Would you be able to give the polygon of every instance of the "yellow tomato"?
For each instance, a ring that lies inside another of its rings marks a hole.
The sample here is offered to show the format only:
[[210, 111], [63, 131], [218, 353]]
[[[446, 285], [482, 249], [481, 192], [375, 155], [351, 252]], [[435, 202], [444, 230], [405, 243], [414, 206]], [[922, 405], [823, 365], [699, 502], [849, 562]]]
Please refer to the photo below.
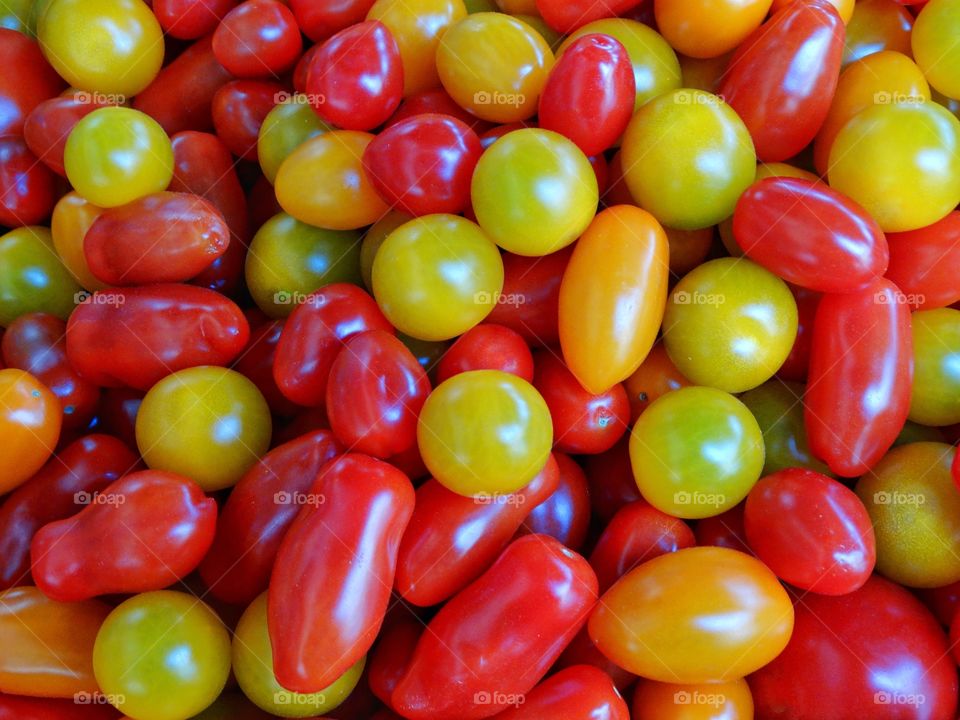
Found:
[[91, 203], [75, 192], [69, 192], [60, 199], [54, 208], [51, 221], [52, 242], [65, 267], [84, 288], [91, 291], [103, 289], [106, 285], [95, 277], [89, 269], [83, 250], [83, 240], [86, 232], [104, 210]]
[[[843, 22], [847, 24], [850, 20], [854, 12], [855, 4], [855, 0], [827, 0], [838, 12]], [[794, 0], [774, 0], [771, 9], [771, 13], [776, 12], [789, 5]]]
[[915, 22], [911, 39], [911, 45], [914, 57], [931, 85], [940, 92], [950, 98], [960, 99], [960, 45], [957, 40], [960, 36], [960, 6], [953, 0], [931, 0], [922, 9]]
[[258, 160], [264, 175], [270, 183], [274, 182], [278, 171], [284, 160], [297, 148], [311, 138], [333, 129], [321, 119], [302, 95], [294, 95], [289, 101], [278, 104], [267, 114], [259, 130], [257, 148]]
[[940, 426], [960, 423], [960, 311], [952, 308], [918, 311], [912, 314], [912, 329], [914, 364], [914, 375], [909, 420], [925, 425]]
[[843, 62], [846, 64], [880, 51], [889, 50], [912, 56], [911, 43], [911, 33], [913, 25], [913, 16], [903, 5], [893, 0], [859, 0], [855, 3], [852, 16], [846, 27]]
[[675, 50], [685, 55], [698, 58], [716, 57], [735, 49], [752, 32], [760, 26], [770, 9], [772, 0], [655, 0], [654, 8], [658, 27], [661, 33]]

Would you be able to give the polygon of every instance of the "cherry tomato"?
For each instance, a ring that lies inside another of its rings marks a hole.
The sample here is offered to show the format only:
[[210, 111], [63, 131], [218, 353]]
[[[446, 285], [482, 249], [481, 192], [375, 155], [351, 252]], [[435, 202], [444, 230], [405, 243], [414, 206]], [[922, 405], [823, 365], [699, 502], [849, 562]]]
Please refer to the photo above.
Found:
[[682, 684], [641, 679], [633, 696], [632, 711], [634, 720], [748, 720], [754, 717], [754, 706], [749, 687], [744, 679], [723, 683]]
[[812, 337], [812, 331], [816, 313], [822, 294], [795, 286], [789, 286], [793, 295], [797, 306], [798, 318], [797, 334], [792, 348], [788, 356], [777, 372], [778, 377], [785, 380], [798, 382], [806, 380], [808, 371]]
[[5, 451], [0, 457], [0, 492], [5, 493], [22, 484], [43, 466], [55, 449], [60, 434], [62, 413], [59, 401], [53, 393], [30, 373], [14, 368], [0, 369], [0, 429], [4, 438]]
[[58, 174], [65, 177], [64, 160], [64, 149], [70, 132], [79, 120], [100, 107], [108, 105], [106, 99], [89, 93], [77, 92], [72, 96], [51, 98], [40, 103], [27, 116], [23, 126], [23, 137], [30, 150], [48, 167]]
[[0, 137], [0, 226], [15, 227], [38, 224], [46, 220], [54, 207], [56, 187], [54, 173], [37, 159], [22, 138], [13, 136]]
[[702, 0], [655, 0], [654, 6], [657, 26], [670, 45], [680, 53], [695, 58], [711, 58], [720, 56], [740, 46], [754, 30], [760, 26], [772, 6], [769, 0], [750, 0], [743, 2], [728, 0], [713, 2]]
[[350, 26], [363, 20], [375, 0], [336, 0], [332, 2], [317, 3], [312, 0], [290, 0], [290, 6], [294, 13], [301, 29], [312, 41], [319, 42], [340, 30]]
[[609, 522], [618, 510], [629, 503], [640, 500], [641, 496], [633, 475], [629, 450], [629, 435], [625, 435], [614, 447], [604, 453], [583, 457], [584, 470], [587, 476], [593, 514], [603, 523]]
[[960, 400], [958, 394], [960, 379], [957, 364], [960, 359], [960, 310], [949, 308], [912, 313], [912, 339], [915, 367], [909, 418], [918, 423], [937, 426], [960, 423]]
[[272, 109], [264, 119], [259, 131], [257, 149], [258, 161], [266, 179], [271, 183], [275, 182], [276, 175], [283, 161], [305, 141], [332, 129], [328, 124], [322, 121], [314, 111], [304, 95], [297, 94], [283, 100]]
[[913, 15], [901, 4], [895, 0], [860, 0], [855, 3], [853, 13], [846, 27], [846, 36], [843, 63], [850, 63], [874, 53], [890, 50], [911, 56], [911, 32], [914, 21]]
[[942, 0], [930, 0], [923, 8], [917, 17], [911, 36], [911, 44], [914, 57], [930, 84], [940, 92], [951, 98], [960, 98], [960, 84], [956, 76], [960, 68], [960, 54], [954, 44], [954, 40], [960, 28], [960, 13], [952, 3]]
[[153, 10], [161, 26], [167, 34], [180, 39], [196, 39], [208, 34], [214, 30], [224, 15], [236, 4], [238, 0], [153, 0]]
[[277, 76], [293, 67], [302, 52], [302, 42], [294, 14], [285, 4], [276, 0], [247, 0], [225, 15], [213, 34], [213, 51], [219, 63], [229, 72], [237, 77], [250, 78]]
[[910, 305], [920, 309], [931, 309], [950, 305], [960, 300], [960, 278], [950, 270], [960, 258], [960, 213], [952, 212], [943, 219], [924, 228], [903, 233], [889, 233], [887, 237], [890, 251], [890, 264], [886, 275], [906, 296]]
[[752, 555], [753, 551], [749, 547], [746, 540], [746, 534], [744, 526], [744, 513], [745, 503], [741, 503], [722, 514], [700, 520], [697, 524], [695, 530], [697, 545], [704, 546], [714, 546], [728, 548]]
[[52, 213], [50, 230], [53, 245], [63, 264], [76, 281], [84, 288], [91, 290], [103, 289], [106, 285], [95, 278], [90, 271], [83, 253], [83, 240], [86, 232], [103, 210], [89, 202], [74, 191], [63, 196], [57, 203]]
[[642, 412], [654, 401], [664, 394], [692, 384], [679, 371], [670, 359], [662, 343], [657, 343], [634, 373], [623, 382], [631, 407], [631, 422], [635, 422]]
[[604, 718], [608, 720], [629, 720], [629, 709], [608, 674], [587, 664], [565, 668], [544, 680], [524, 696], [523, 703], [496, 716], [501, 720], [561, 720], [572, 717]]
[[8, 326], [24, 313], [43, 312], [65, 320], [72, 312], [81, 290], [57, 256], [49, 229], [36, 226], [18, 228], [0, 236], [0, 327]]
[[236, 157], [253, 162], [257, 162], [257, 148], [259, 135], [262, 124], [275, 105], [287, 96], [283, 86], [275, 82], [259, 80], [235, 80], [222, 85], [213, 95], [211, 107], [212, 122], [218, 136]]
[[529, 382], [533, 382], [534, 370], [533, 357], [526, 343], [520, 334], [502, 325], [490, 324], [482, 324], [467, 331], [444, 354], [437, 365], [436, 376], [437, 384], [444, 381], [455, 375], [473, 370], [492, 369], [513, 374]]
[[24, 131], [25, 120], [41, 102], [56, 95], [63, 87], [63, 80], [45, 59], [38, 44], [26, 35], [4, 26], [0, 30], [0, 63], [7, 69], [0, 81], [0, 135], [18, 135]]
[[562, 453], [554, 453], [559, 470], [559, 485], [550, 495], [534, 506], [529, 512], [518, 532], [518, 536], [532, 534], [550, 536], [570, 549], [579, 551], [585, 542], [590, 522], [590, 504], [589, 489], [585, 474], [576, 461]]

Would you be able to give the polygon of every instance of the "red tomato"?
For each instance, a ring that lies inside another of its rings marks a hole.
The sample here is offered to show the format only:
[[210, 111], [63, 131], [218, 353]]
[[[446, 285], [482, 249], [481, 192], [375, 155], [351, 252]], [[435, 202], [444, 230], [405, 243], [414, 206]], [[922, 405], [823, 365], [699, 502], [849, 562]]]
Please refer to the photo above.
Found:
[[938, 588], [917, 589], [915, 592], [935, 616], [942, 625], [949, 626], [960, 608], [960, 581]]
[[614, 684], [621, 693], [625, 692], [636, 680], [638, 677], [621, 668], [606, 657], [592, 641], [586, 627], [577, 634], [564, 651], [553, 669], [559, 669], [581, 665], [588, 665], [598, 668], [611, 678]]
[[519, 333], [504, 326], [492, 324], [481, 324], [467, 331], [444, 353], [437, 366], [436, 373], [437, 385], [457, 374], [474, 370], [489, 369], [501, 370], [518, 376], [529, 382], [533, 381], [534, 369], [533, 357], [526, 343]]
[[211, 111], [213, 124], [217, 135], [235, 156], [253, 162], [258, 162], [257, 148], [259, 132], [264, 119], [273, 107], [289, 94], [280, 83], [254, 80], [234, 80], [220, 87], [213, 96]]
[[0, 137], [0, 226], [11, 228], [27, 225], [39, 225], [49, 217], [56, 201], [56, 175], [34, 155], [20, 136], [12, 136]]
[[539, 101], [538, 123], [541, 128], [555, 131], [568, 137], [588, 156], [596, 155], [613, 146], [626, 129], [634, 110], [636, 88], [631, 61], [624, 46], [610, 35], [590, 34], [577, 39], [567, 47], [551, 71]]
[[290, 0], [290, 5], [304, 34], [314, 41], [318, 42], [343, 29], [360, 22], [364, 19], [375, 0], [327, 0], [320, 2], [313, 0]]
[[876, 559], [876, 543], [870, 518], [860, 499], [846, 486], [817, 472], [800, 468], [789, 468], [762, 478], [749, 493], [745, 504], [744, 523], [747, 539], [756, 556], [784, 581], [799, 588], [826, 595], [843, 595], [859, 589], [873, 572]]
[[719, 94], [738, 114], [749, 130], [759, 159], [764, 162], [783, 161], [795, 155], [812, 141], [825, 119], [834, 95], [840, 71], [845, 34], [843, 22], [836, 10], [827, 0], [805, 0], [786, 6], [753, 32], [737, 49], [721, 81]]
[[295, 415], [300, 408], [283, 396], [276, 384], [273, 375], [273, 369], [277, 348], [284, 324], [282, 320], [268, 320], [252, 328], [250, 342], [232, 368], [253, 381], [263, 395], [274, 415], [289, 417]]
[[578, 464], [568, 456], [562, 453], [553, 453], [559, 468], [559, 485], [553, 493], [530, 510], [518, 532], [519, 535], [533, 534], [552, 537], [569, 548], [579, 550], [586, 538], [590, 520], [590, 496], [585, 474]]
[[162, 28], [167, 34], [180, 39], [196, 39], [208, 34], [214, 30], [223, 16], [236, 4], [237, 0], [153, 0], [152, 8]]
[[393, 692], [405, 673], [414, 649], [424, 628], [424, 622], [405, 610], [386, 620], [377, 642], [368, 659], [367, 668], [369, 686], [374, 695], [386, 705], [391, 705]]
[[839, 597], [809, 594], [796, 604], [793, 635], [785, 650], [772, 662], [749, 677], [758, 718], [773, 717], [794, 720], [809, 718], [856, 718], [860, 720], [888, 720], [892, 718], [955, 718], [957, 706], [957, 667], [949, 655], [946, 635], [923, 605], [906, 590], [874, 574], [858, 591]]
[[568, 720], [572, 718], [585, 718], [609, 720], [629, 720], [630, 715], [628, 707], [609, 676], [598, 668], [588, 665], [579, 665], [566, 668], [548, 678], [527, 693], [522, 703], [498, 715], [498, 720]]
[[364, 167], [377, 192], [386, 203], [410, 215], [417, 216], [435, 213], [461, 213], [470, 201], [471, 177], [482, 152], [478, 136], [467, 124], [451, 116], [432, 114], [418, 114], [391, 125], [374, 138], [364, 151], [363, 160]]
[[960, 262], [960, 212], [952, 212], [940, 221], [921, 229], [887, 235], [890, 251], [890, 265], [886, 275], [908, 298], [909, 305], [917, 309], [931, 309], [949, 306], [960, 300], [960, 275], [954, 270]]
[[744, 518], [745, 510], [745, 503], [741, 503], [722, 514], [698, 520], [695, 531], [696, 541], [697, 546], [710, 546], [725, 547], [749, 554], [754, 553], [747, 543]]
[[586, 456], [583, 460], [588, 483], [592, 513], [603, 523], [607, 523], [624, 506], [642, 498], [635, 480], [629, 455], [629, 434], [625, 434], [623, 438], [608, 451], [597, 455]]
[[414, 489], [405, 475], [386, 463], [358, 454], [347, 454], [330, 461], [321, 472], [307, 497], [314, 496], [318, 502], [308, 503], [299, 513], [280, 546], [270, 581], [268, 601], [268, 622], [276, 679], [283, 687], [298, 692], [318, 692], [330, 685], [369, 650], [380, 628], [390, 597], [400, 540], [414, 507]]
[[882, 279], [866, 289], [855, 293], [827, 295], [820, 301], [814, 324], [808, 386], [805, 398], [805, 424], [811, 450], [839, 476], [858, 477], [871, 468], [890, 448], [906, 421], [909, 411], [913, 371], [912, 343], [909, 308], [902, 300], [902, 293], [888, 280]]
[[622, 15], [640, 5], [643, 0], [536, 0], [536, 8], [539, 14], [550, 27], [562, 34], [568, 34], [580, 27], [596, 20]]
[[490, 129], [493, 125], [474, 116], [457, 104], [443, 88], [437, 88], [410, 95], [403, 100], [395, 113], [387, 120], [385, 127], [389, 127], [411, 117], [423, 114], [438, 114], [447, 115], [461, 121], [469, 126], [479, 135]]
[[74, 126], [84, 117], [95, 110], [108, 104], [96, 95], [78, 93], [72, 96], [51, 98], [40, 103], [26, 118], [23, 130], [24, 139], [30, 150], [52, 170], [61, 176], [66, 177], [64, 166], [64, 152], [67, 139]]
[[805, 382], [807, 377], [815, 316], [822, 294], [790, 284], [790, 289], [796, 302], [798, 314], [798, 326], [797, 335], [790, 353], [777, 373], [780, 378], [788, 381]]
[[322, 119], [344, 130], [370, 130], [384, 123], [396, 110], [402, 98], [403, 84], [403, 72], [398, 45], [389, 29], [379, 21], [371, 20], [348, 27], [327, 40], [313, 57], [308, 72], [306, 90], [311, 103]]
[[886, 272], [889, 259], [888, 247], [883, 231], [866, 211], [851, 200], [823, 184], [792, 177], [769, 177], [751, 185], [739, 198], [733, 218], [733, 230], [736, 241], [747, 256], [788, 282], [816, 291], [841, 293], [862, 290]]
[[23, 132], [25, 119], [41, 102], [58, 94], [65, 84], [42, 55], [39, 45], [23, 33], [0, 26], [0, 67], [5, 68], [0, 78], [0, 135], [18, 135]]
[[468, 720], [489, 717], [511, 705], [517, 704], [536, 684], [582, 625], [597, 599], [596, 577], [586, 561], [548, 536], [530, 536], [515, 540], [485, 574], [441, 607], [418, 642], [408, 670], [393, 694], [394, 706], [400, 714], [413, 720]]
[[190, 573], [205, 555], [213, 539], [217, 512], [216, 501], [205, 496], [199, 485], [187, 478], [168, 472], [148, 470], [130, 474], [106, 487], [96, 495], [78, 492], [74, 499], [78, 504], [88, 504], [77, 515], [47, 524], [36, 533], [31, 544], [32, 572], [35, 581], [44, 594], [55, 600], [71, 602], [111, 593], [136, 593], [162, 589]]
[[274, 77], [292, 68], [301, 54], [302, 44], [299, 28], [293, 13], [285, 4], [276, 0], [247, 0], [229, 12], [218, 25], [213, 36], [213, 51], [219, 63], [229, 72], [238, 77], [245, 78]]

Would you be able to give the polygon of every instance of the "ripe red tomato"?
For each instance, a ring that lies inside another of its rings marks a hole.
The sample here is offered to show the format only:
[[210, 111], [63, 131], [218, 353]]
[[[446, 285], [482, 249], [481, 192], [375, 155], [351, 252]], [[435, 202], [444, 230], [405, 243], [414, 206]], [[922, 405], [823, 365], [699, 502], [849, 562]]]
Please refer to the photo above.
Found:
[[34, 155], [21, 137], [11, 136], [0, 137], [0, 225], [9, 228], [41, 224], [49, 218], [56, 201], [56, 175]]
[[153, 10], [162, 28], [167, 34], [180, 39], [196, 39], [208, 34], [215, 29], [221, 18], [236, 4], [238, 0], [153, 0]]
[[960, 300], [960, 275], [952, 270], [960, 260], [960, 212], [952, 212], [938, 222], [917, 230], [887, 234], [890, 252], [890, 265], [886, 275], [907, 296], [910, 307], [923, 310], [948, 306]]
[[626, 703], [620, 695], [610, 676], [599, 669], [589, 665], [580, 665], [566, 668], [546, 679], [524, 696], [523, 702], [497, 716], [498, 720], [567, 720], [571, 718], [602, 718], [606, 720], [629, 720], [630, 714]]
[[274, 77], [292, 68], [301, 54], [302, 44], [300, 33], [294, 14], [285, 4], [276, 0], [247, 0], [227, 13], [218, 25], [213, 35], [213, 51], [219, 63], [233, 75], [243, 78]]
[[559, 480], [557, 488], [545, 499], [531, 509], [519, 530], [517, 535], [536, 534], [552, 537], [573, 550], [579, 550], [584, 543], [589, 529], [590, 517], [590, 501], [589, 490], [585, 475], [578, 463], [567, 455], [558, 452], [554, 454], [559, 470]]
[[534, 370], [533, 357], [527, 344], [519, 333], [505, 326], [493, 324], [481, 324], [467, 331], [444, 353], [436, 369], [437, 385], [456, 374], [473, 370], [490, 369], [498, 370], [516, 375], [529, 382], [533, 382]]
[[25, 119], [41, 102], [56, 95], [66, 84], [44, 58], [38, 43], [22, 33], [0, 26], [0, 65], [6, 69], [0, 79], [0, 135], [18, 135], [23, 131]]
[[64, 165], [64, 153], [66, 142], [70, 132], [79, 120], [100, 107], [110, 104], [97, 96], [88, 94], [56, 97], [40, 102], [26, 118], [23, 129], [23, 137], [30, 150], [51, 169], [62, 177], [66, 176]]
[[217, 135], [236, 157], [253, 162], [258, 161], [257, 146], [260, 128], [264, 120], [271, 110], [288, 95], [284, 87], [278, 83], [259, 80], [234, 80], [221, 86], [213, 96], [211, 108], [212, 120]]

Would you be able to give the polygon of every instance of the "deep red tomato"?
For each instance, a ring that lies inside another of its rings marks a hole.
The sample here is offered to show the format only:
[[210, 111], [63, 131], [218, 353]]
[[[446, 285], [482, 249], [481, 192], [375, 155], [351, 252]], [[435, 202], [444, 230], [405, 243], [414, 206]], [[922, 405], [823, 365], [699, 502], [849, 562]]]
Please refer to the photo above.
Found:
[[153, 0], [152, 8], [162, 28], [167, 34], [180, 39], [196, 39], [208, 34], [214, 30], [222, 17], [236, 4], [238, 0]]
[[280, 83], [258, 80], [235, 80], [225, 84], [217, 90], [213, 97], [211, 109], [213, 125], [218, 136], [235, 156], [253, 162], [258, 162], [257, 147], [260, 128], [265, 118], [272, 108], [289, 94]]
[[758, 716], [798, 720], [814, 717], [866, 720], [888, 720], [892, 718], [955, 718], [958, 682], [956, 664], [949, 654], [946, 635], [931, 614], [906, 590], [874, 574], [860, 590], [838, 597], [809, 594], [796, 604], [793, 635], [785, 650], [772, 662], [748, 678]]
[[62, 177], [66, 176], [64, 165], [64, 152], [67, 139], [71, 130], [83, 117], [97, 109], [108, 105], [106, 99], [92, 94], [86, 94], [52, 98], [39, 103], [26, 118], [23, 130], [24, 139], [30, 150], [51, 169]]
[[412, 117], [423, 114], [439, 114], [451, 116], [463, 122], [469, 126], [479, 135], [490, 129], [493, 125], [474, 116], [457, 104], [443, 88], [437, 88], [410, 95], [403, 100], [397, 110], [385, 123], [386, 128]]
[[570, 139], [588, 156], [596, 155], [610, 148], [624, 132], [633, 114], [636, 90], [632, 64], [625, 48], [619, 41], [609, 35], [591, 34], [579, 38], [567, 47], [551, 71], [539, 101], [538, 123], [541, 128], [561, 133]]
[[437, 366], [435, 379], [438, 384], [459, 373], [483, 369], [493, 369], [514, 374], [529, 382], [533, 381], [534, 369], [533, 357], [523, 337], [515, 331], [505, 326], [493, 324], [481, 324], [467, 331], [446, 351]]
[[811, 449], [836, 474], [845, 477], [859, 476], [871, 468], [892, 445], [908, 417], [913, 373], [912, 343], [909, 308], [897, 287], [888, 280], [882, 279], [866, 289], [855, 293], [826, 295], [820, 302], [814, 322], [808, 388], [805, 397], [805, 424]]
[[371, 181], [383, 200], [397, 209], [414, 216], [436, 213], [458, 214], [466, 208], [470, 200], [471, 177], [482, 150], [477, 134], [464, 122], [446, 115], [419, 114], [391, 125], [374, 138], [364, 151], [363, 163]]
[[623, 438], [609, 450], [604, 453], [583, 457], [583, 467], [587, 477], [591, 504], [593, 514], [603, 523], [607, 523], [623, 506], [642, 499], [634, 477], [629, 454], [629, 434], [625, 434]]
[[380, 21], [372, 20], [359, 23], [342, 30], [325, 42], [319, 51], [314, 54], [308, 72], [306, 89], [308, 98], [322, 119], [344, 130], [370, 130], [384, 123], [396, 110], [402, 98], [403, 84], [403, 72], [398, 44], [389, 29]]
[[790, 353], [778, 371], [778, 376], [786, 381], [805, 382], [807, 378], [815, 317], [822, 294], [790, 284], [790, 289], [796, 302], [798, 314], [798, 326], [797, 335]]
[[284, 324], [282, 320], [264, 320], [255, 325], [252, 319], [250, 341], [232, 368], [253, 381], [263, 395], [274, 415], [288, 417], [295, 415], [300, 408], [285, 397], [280, 391], [273, 376], [273, 369], [277, 348]]
[[534, 687], [582, 625], [597, 599], [596, 577], [586, 560], [551, 538], [537, 535], [515, 540], [485, 574], [441, 607], [418, 642], [407, 672], [393, 694], [394, 707], [404, 716], [413, 720], [468, 720], [488, 717], [519, 702]]
[[747, 539], [756, 556], [783, 580], [799, 588], [826, 595], [843, 595], [859, 589], [873, 572], [876, 559], [876, 542], [870, 518], [861, 500], [846, 486], [817, 472], [801, 468], [788, 468], [762, 478], [748, 494], [744, 512], [744, 523]]
[[843, 22], [833, 5], [825, 0], [806, 0], [786, 6], [753, 32], [737, 49], [721, 81], [719, 94], [738, 114], [749, 130], [759, 159], [764, 162], [783, 161], [795, 155], [812, 141], [826, 118], [839, 77], [845, 34]]
[[373, 694], [386, 705], [391, 706], [393, 692], [405, 673], [417, 642], [425, 626], [424, 622], [404, 609], [399, 613], [388, 617], [385, 621], [376, 645], [370, 654], [367, 665], [368, 683]]
[[559, 484], [556, 490], [545, 499], [530, 510], [519, 530], [518, 535], [534, 534], [552, 537], [569, 548], [578, 551], [585, 541], [590, 521], [590, 496], [585, 474], [577, 462], [565, 454], [558, 452], [554, 454], [559, 470]]
[[610, 676], [592, 665], [580, 665], [566, 668], [548, 678], [527, 693], [522, 703], [498, 715], [498, 720], [568, 720], [572, 718], [587, 718], [609, 720], [629, 720], [630, 715], [628, 707], [615, 686]]
[[316, 2], [316, 0], [290, 0], [290, 5], [304, 34], [317, 43], [339, 31], [363, 20], [375, 0], [328, 0], [324, 2]]
[[44, 58], [37, 42], [17, 31], [2, 27], [0, 31], [0, 67], [5, 68], [0, 80], [0, 135], [17, 135], [23, 132], [25, 119], [39, 103], [58, 94], [66, 84]]
[[115, 387], [102, 390], [95, 427], [101, 431], [116, 437], [129, 447], [136, 448], [135, 425], [136, 417], [145, 392], [125, 387]]
[[916, 593], [941, 624], [949, 627], [960, 609], [960, 581], [939, 588], [917, 589]]
[[276, 0], [247, 0], [225, 15], [213, 34], [213, 51], [218, 61], [227, 71], [240, 78], [275, 77], [293, 67], [302, 52], [302, 42], [295, 15], [285, 4]]
[[586, 628], [583, 628], [573, 639], [561, 655], [554, 667], [557, 670], [573, 666], [588, 665], [598, 668], [611, 678], [614, 684], [621, 693], [625, 692], [636, 680], [637, 676], [621, 668], [606, 657], [592, 641]]
[[27, 718], [31, 720], [116, 720], [122, 716], [113, 706], [106, 704], [78, 704], [74, 698], [66, 699], [37, 698], [9, 695], [0, 695], [0, 720], [23, 720]]
[[11, 135], [0, 138], [0, 226], [11, 228], [27, 225], [39, 225], [49, 217], [57, 199], [56, 195], [57, 187], [55, 174], [31, 152], [26, 143], [21, 137]]
[[213, 291], [188, 285], [160, 284], [148, 286], [101, 291], [86, 298], [71, 315], [67, 324], [67, 353], [73, 367], [85, 378], [101, 386], [129, 386], [145, 391], [162, 378], [178, 370], [201, 365], [227, 365], [242, 351], [249, 339], [249, 325], [241, 310], [230, 300]]
[[389, 602], [401, 537], [414, 508], [414, 489], [406, 476], [390, 465], [360, 454], [347, 454], [330, 461], [320, 473], [310, 493], [318, 499], [302, 508], [280, 545], [269, 584], [268, 621], [276, 679], [283, 687], [298, 692], [317, 692], [323, 690], [368, 652], [377, 635]]
[[622, 15], [640, 5], [643, 0], [536, 0], [536, 8], [538, 13], [547, 23], [550, 27], [562, 34], [568, 34], [580, 27], [596, 20]]
[[954, 271], [960, 261], [960, 212], [952, 212], [940, 221], [921, 229], [887, 235], [890, 251], [890, 263], [887, 275], [907, 297], [911, 307], [918, 309], [931, 309], [949, 306], [960, 300], [960, 274]]
[[713, 546], [730, 548], [749, 554], [754, 554], [747, 543], [744, 518], [745, 508], [745, 503], [741, 503], [722, 514], [699, 520], [696, 525], [695, 532], [697, 546]]
[[330, 430], [317, 430], [305, 434], [268, 452], [244, 475], [232, 490], [221, 512], [212, 546], [199, 567], [200, 575], [214, 596], [232, 604], [245, 605], [266, 589], [282, 539], [300, 510], [310, 498], [308, 494], [321, 468], [341, 451]]
[[752, 185], [739, 197], [733, 217], [733, 230], [736, 241], [747, 256], [788, 282], [816, 291], [841, 293], [862, 290], [886, 272], [889, 259], [888, 247], [883, 231], [863, 208], [826, 185], [792, 177], [768, 177]]
[[31, 544], [31, 570], [35, 581], [44, 594], [55, 600], [71, 602], [111, 593], [137, 593], [161, 589], [184, 577], [196, 567], [209, 548], [214, 536], [217, 512], [216, 501], [205, 496], [199, 485], [185, 477], [163, 471], [147, 470], [130, 474], [116, 481], [97, 494], [79, 493], [74, 497], [78, 504], [88, 504], [77, 515], [49, 523], [36, 533]]

